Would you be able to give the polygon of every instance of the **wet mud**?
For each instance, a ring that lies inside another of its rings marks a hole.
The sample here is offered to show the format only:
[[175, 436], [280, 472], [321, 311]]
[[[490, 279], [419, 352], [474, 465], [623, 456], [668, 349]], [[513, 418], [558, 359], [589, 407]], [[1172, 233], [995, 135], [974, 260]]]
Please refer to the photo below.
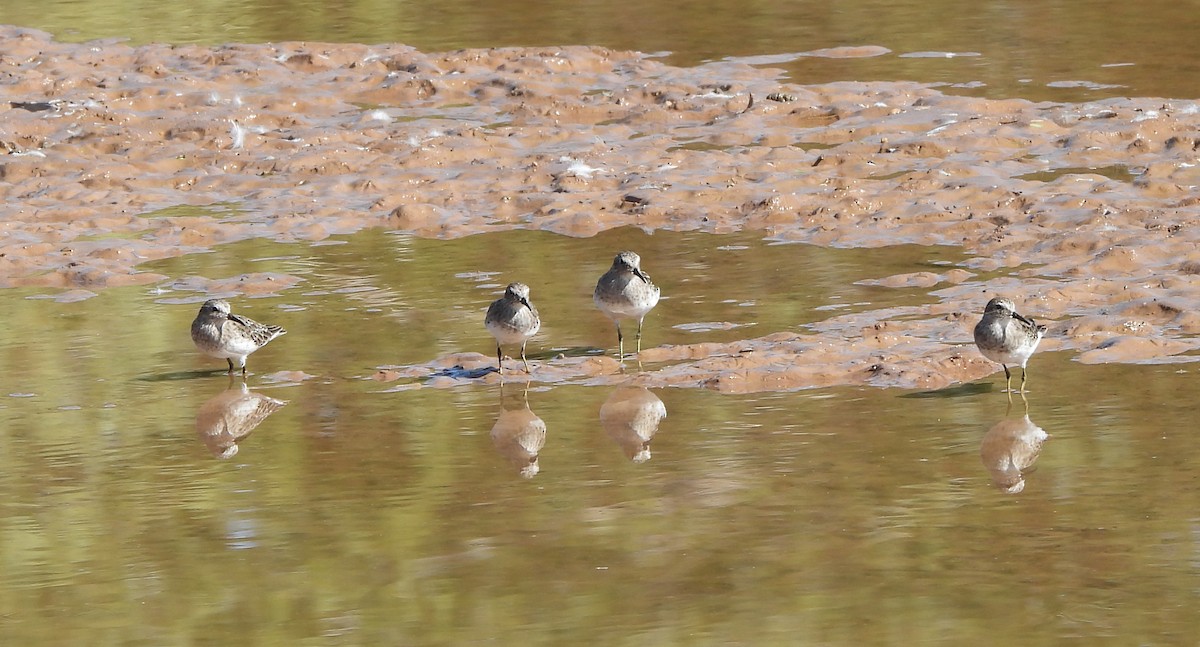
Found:
[[[1013, 299], [1020, 311], [1050, 326], [1041, 350], [1071, 350], [1081, 362], [1192, 362], [1200, 328], [1200, 104], [1193, 100], [1134, 98], [1064, 104], [954, 96], [915, 82], [782, 83], [778, 70], [731, 62], [674, 68], [644, 54], [587, 47], [497, 49], [426, 53], [405, 46], [302, 43], [190, 46], [61, 43], [37, 31], [3, 26], [0, 30], [0, 78], [8, 100], [0, 105], [0, 287], [36, 286], [59, 289], [61, 300], [84, 299], [107, 287], [152, 284], [175, 278], [139, 269], [147, 261], [213, 250], [218, 245], [254, 238], [310, 243], [371, 228], [390, 228], [432, 238], [453, 238], [522, 227], [582, 238], [621, 226], [673, 231], [756, 232], [779, 241], [870, 248], [901, 244], [956, 246], [972, 257], [959, 268], [879, 278], [880, 287], [930, 288], [935, 304], [834, 316], [804, 332], [772, 331], [736, 342], [646, 347], [636, 387], [690, 386], [742, 393], [847, 384], [937, 389], [999, 371], [970, 345], [970, 332], [988, 298], [1001, 293]], [[536, 365], [532, 380], [617, 384], [631, 380], [612, 357], [557, 357]], [[446, 383], [445, 369], [487, 363], [482, 353], [435, 357], [422, 366], [383, 367], [375, 379]], [[212, 290], [261, 296], [296, 285], [288, 275], [250, 274], [213, 281]]]

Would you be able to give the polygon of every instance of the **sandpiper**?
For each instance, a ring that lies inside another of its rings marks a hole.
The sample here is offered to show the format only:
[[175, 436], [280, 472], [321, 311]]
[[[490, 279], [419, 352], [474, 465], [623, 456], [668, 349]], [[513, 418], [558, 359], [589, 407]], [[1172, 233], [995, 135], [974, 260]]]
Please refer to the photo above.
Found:
[[484, 322], [487, 329], [496, 340], [497, 344], [498, 370], [503, 376], [503, 355], [501, 349], [501, 344], [521, 344], [520, 356], [527, 373], [531, 372], [525, 354], [526, 341], [539, 331], [540, 325], [540, 318], [536, 309], [529, 300], [530, 290], [528, 286], [522, 283], [512, 283], [507, 286], [503, 297], [493, 302], [488, 309]]
[[594, 301], [597, 307], [614, 321], [617, 329], [620, 359], [624, 361], [623, 344], [623, 337], [620, 326], [620, 318], [636, 318], [638, 323], [637, 336], [637, 350], [640, 354], [642, 325], [645, 315], [658, 303], [660, 296], [660, 289], [652, 283], [649, 276], [640, 269], [640, 256], [632, 251], [623, 251], [617, 254], [610, 269], [599, 279], [594, 292]]
[[995, 297], [988, 302], [982, 320], [974, 327], [974, 340], [981, 353], [987, 358], [1003, 365], [1006, 377], [1006, 390], [1011, 393], [1011, 375], [1008, 364], [1018, 365], [1022, 368], [1021, 389], [1020, 393], [1024, 393], [1027, 373], [1026, 363], [1035, 350], [1047, 330], [1045, 326], [1038, 325], [1031, 319], [1017, 313], [1011, 300], [1001, 297]]
[[227, 359], [230, 374], [235, 371], [234, 359], [238, 362], [237, 366], [245, 377], [247, 356], [261, 348], [275, 338], [286, 333], [282, 327], [262, 324], [245, 317], [231, 313], [230, 303], [221, 299], [210, 299], [203, 304], [191, 326], [191, 336], [198, 350], [211, 357]]

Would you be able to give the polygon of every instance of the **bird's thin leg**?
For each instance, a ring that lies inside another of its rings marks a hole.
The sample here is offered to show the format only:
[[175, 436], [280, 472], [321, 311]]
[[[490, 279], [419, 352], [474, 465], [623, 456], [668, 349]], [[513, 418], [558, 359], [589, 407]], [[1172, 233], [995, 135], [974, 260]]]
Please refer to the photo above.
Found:
[[640, 350], [642, 334], [642, 325], [644, 318], [640, 318], [638, 321], [638, 326], [636, 338], [637, 342], [637, 351], [640, 356]]
[[619, 347], [619, 361], [623, 363], [625, 359], [625, 355], [623, 349], [623, 335], [618, 322], [617, 326]]
[[1002, 364], [1006, 375], [1006, 391], [1011, 392], [1011, 374], [1009, 368], [1005, 365]]
[[245, 378], [247, 374], [247, 365], [243, 364], [241, 368], [241, 370], [243, 378]]
[[233, 364], [232, 359], [228, 358], [227, 357], [228, 368], [229, 366], [228, 373], [231, 375], [233, 375], [235, 371], [234, 365]]
[[1027, 374], [1027, 369], [1023, 367], [1022, 370], [1022, 375], [1020, 393], [1024, 394], [1026, 391], [1026, 387], [1025, 389]]
[[525, 369], [527, 374], [531, 374], [531, 371], [525, 353], [526, 342], [522, 342], [521, 349], [521, 358], [524, 364]]
[[498, 342], [497, 347], [498, 371], [501, 376], [503, 375], [503, 365], [502, 361], [503, 357], [500, 344]]

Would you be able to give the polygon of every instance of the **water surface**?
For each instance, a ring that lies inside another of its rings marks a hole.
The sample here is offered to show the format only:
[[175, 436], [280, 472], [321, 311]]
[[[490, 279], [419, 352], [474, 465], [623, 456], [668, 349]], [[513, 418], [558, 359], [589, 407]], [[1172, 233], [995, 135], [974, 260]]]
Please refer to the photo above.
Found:
[[[958, 262], [950, 249], [836, 250], [771, 245], [751, 237], [616, 231], [589, 240], [520, 232], [426, 242], [378, 230], [317, 246], [240, 243], [152, 267], [183, 282], [191, 272], [222, 279], [237, 271], [288, 271], [304, 280], [276, 296], [234, 299], [237, 309], [290, 330], [250, 360], [249, 391], [288, 402], [257, 423], [227, 460], [208, 432], [215, 402], [239, 402], [240, 387], [193, 350], [185, 332], [201, 295], [170, 287], [108, 289], [94, 298], [65, 304], [10, 290], [0, 320], [6, 329], [39, 333], [0, 341], [0, 502], [5, 644], [428, 644], [593, 642], [603, 644], [1055, 644], [1078, 636], [1092, 644], [1179, 643], [1196, 635], [1198, 489], [1191, 466], [1200, 460], [1188, 426], [1195, 377], [1186, 365], [1085, 366], [1060, 353], [1041, 353], [1031, 363], [1031, 395], [1009, 407], [998, 376], [938, 392], [837, 388], [738, 396], [678, 388], [647, 393], [668, 415], [635, 439], [601, 412], [618, 388], [512, 382], [392, 391], [367, 377], [380, 364], [427, 360], [434, 353], [489, 348], [481, 312], [509, 274], [556, 277], [541, 286], [549, 345], [599, 345], [609, 330], [590, 308], [587, 282], [607, 265], [607, 249], [635, 246], [668, 295], [646, 331], [655, 344], [727, 332], [678, 329], [673, 322], [726, 320], [795, 328], [820, 319], [829, 303], [920, 303], [927, 293], [853, 285], [856, 280]], [[1005, 494], [980, 454], [986, 435], [1004, 419], [1022, 420], [1049, 433], [1018, 494]], [[731, 296], [719, 279], [763, 273], [758, 263], [778, 272]], [[516, 445], [537, 452], [537, 474], [523, 474]], [[535, 417], [545, 426], [539, 445], [517, 436]], [[509, 246], [538, 253], [513, 261], [494, 253]], [[555, 269], [571, 260], [580, 277]]]
[[[619, 228], [586, 240], [521, 230], [436, 241], [375, 229], [313, 245], [249, 241], [142, 267], [172, 277], [159, 285], [76, 293], [28, 289], [3, 291], [0, 322], [0, 540], [0, 644], [146, 644], [738, 644], [1190, 644], [1197, 634], [1199, 453], [1191, 432], [1196, 370], [1188, 364], [1082, 365], [1066, 353], [1040, 353], [1031, 361], [1031, 395], [1010, 405], [997, 376], [936, 392], [835, 388], [740, 396], [681, 389], [634, 392], [635, 368], [624, 387], [467, 380], [452, 388], [393, 388], [370, 379], [379, 367], [425, 363], [451, 352], [493, 352], [482, 312], [510, 280], [529, 283], [546, 324], [530, 346], [534, 359], [612, 351], [614, 330], [591, 305], [591, 287], [618, 249], [635, 248], [666, 297], [646, 321], [647, 345], [736, 340], [806, 329], [830, 316], [936, 302], [930, 288], [883, 288], [862, 281], [972, 266], [955, 248], [832, 249], [771, 243], [749, 234], [670, 233]], [[1182, 3], [1000, 3], [901, 2], [705, 4], [199, 2], [176, 4], [54, 1], [4, 4], [0, 21], [51, 30], [60, 38], [213, 43], [306, 40], [407, 43], [425, 51], [512, 45], [588, 44], [660, 53], [679, 65], [732, 60], [787, 69], [790, 82], [909, 80], [950, 84], [949, 92], [1070, 102], [1121, 95], [1196, 97], [1200, 70], [1193, 44], [1199, 13]], [[186, 333], [209, 279], [224, 280], [237, 310], [290, 331], [251, 358], [246, 388], [194, 351]], [[289, 288], [242, 293], [237, 278], [250, 272], [278, 275]], [[1106, 170], [1069, 167], [1033, 180]], [[1020, 462], [1024, 476], [996, 467]]]
[[[103, 0], [82, 4], [73, 0], [53, 0], [35, 4], [4, 1], [0, 21], [47, 30], [66, 40], [128, 39], [135, 43], [158, 42], [210, 44], [299, 40], [368, 43], [403, 42], [428, 53], [467, 47], [589, 45], [670, 54], [670, 63], [684, 65], [739, 56], [789, 70], [792, 82], [907, 80], [950, 84], [953, 91], [985, 96], [1074, 101], [1116, 96], [1195, 97], [1200, 91], [1200, 62], [1194, 47], [1200, 16], [1193, 5], [1161, 0], [1132, 4], [1118, 0], [1034, 4], [991, 1], [974, 3], [969, 10], [949, 0], [884, 2], [873, 0], [834, 3], [803, 1], [756, 3], [656, 3], [612, 2], [585, 4], [555, 0], [532, 2], [392, 2], [361, 0], [333, 4], [308, 0], [214, 1], [173, 4]], [[863, 46], [886, 47], [887, 54], [862, 59], [851, 53], [820, 54], [821, 49]], [[805, 52], [819, 52], [814, 56], [793, 56]]]
[[[284, 311], [261, 315], [302, 334], [320, 335], [336, 329], [319, 344], [304, 344], [305, 361], [305, 372], [334, 361], [338, 368], [423, 363], [447, 353], [473, 350], [487, 354], [493, 341], [481, 324], [488, 303], [502, 295], [505, 285], [516, 280], [528, 284], [543, 322], [540, 334], [528, 343], [532, 356], [547, 357], [566, 350], [616, 347], [615, 328], [592, 304], [593, 287], [619, 250], [633, 249], [644, 257], [643, 268], [663, 290], [663, 306], [646, 317], [644, 333], [648, 345], [740, 340], [781, 331], [798, 331], [835, 313], [859, 312], [897, 305], [936, 301], [924, 290], [887, 288], [856, 283], [908, 272], [943, 272], [966, 260], [962, 253], [949, 247], [903, 245], [880, 249], [835, 249], [767, 241], [752, 233], [724, 234], [661, 232], [647, 234], [636, 228], [619, 228], [584, 240], [545, 232], [514, 230], [450, 240], [425, 239], [377, 228], [308, 247], [254, 240], [223, 247], [220, 253], [193, 255], [142, 266], [147, 270], [183, 278], [157, 287], [156, 300], [170, 305], [203, 301], [187, 277], [223, 278], [252, 273], [274, 273], [300, 277], [302, 282], [279, 297], [246, 304], [246, 308], [274, 307]], [[194, 307], [177, 309], [178, 326], [194, 315]]]

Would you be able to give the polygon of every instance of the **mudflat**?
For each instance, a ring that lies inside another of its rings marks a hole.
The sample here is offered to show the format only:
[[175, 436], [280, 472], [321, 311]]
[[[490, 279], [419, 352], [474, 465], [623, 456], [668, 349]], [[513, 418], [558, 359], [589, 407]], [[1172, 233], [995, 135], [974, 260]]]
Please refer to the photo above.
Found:
[[[675, 68], [644, 54], [579, 46], [423, 53], [407, 46], [310, 43], [192, 46], [59, 43], [41, 31], [1, 27], [0, 79], [7, 100], [0, 104], [0, 287], [33, 286], [88, 291], [162, 281], [139, 264], [260, 236], [280, 241], [317, 241], [371, 227], [401, 229], [423, 237], [450, 238], [519, 227], [582, 237], [627, 224], [654, 230], [752, 231], [781, 240], [841, 247], [877, 247], [902, 243], [957, 246], [973, 257], [964, 267], [881, 278], [879, 285], [929, 287], [940, 301], [902, 313], [861, 312], [827, 319], [805, 334], [781, 330], [741, 341], [644, 348], [642, 360], [668, 364], [638, 378], [647, 386], [700, 386], [738, 393], [843, 384], [938, 388], [1000, 370], [969, 346], [970, 332], [989, 297], [1002, 293], [1051, 330], [1040, 348], [1075, 350], [1081, 362], [1190, 362], [1200, 342], [1200, 102], [1137, 97], [1065, 104], [955, 96], [928, 84], [886, 82], [803, 85], [783, 82], [778, 70], [734, 62]], [[546, 363], [542, 379], [602, 379], [619, 371], [610, 358], [566, 358]], [[415, 376], [475, 358], [453, 355], [378, 378]], [[271, 292], [290, 286], [287, 276], [239, 283], [239, 290]]]

